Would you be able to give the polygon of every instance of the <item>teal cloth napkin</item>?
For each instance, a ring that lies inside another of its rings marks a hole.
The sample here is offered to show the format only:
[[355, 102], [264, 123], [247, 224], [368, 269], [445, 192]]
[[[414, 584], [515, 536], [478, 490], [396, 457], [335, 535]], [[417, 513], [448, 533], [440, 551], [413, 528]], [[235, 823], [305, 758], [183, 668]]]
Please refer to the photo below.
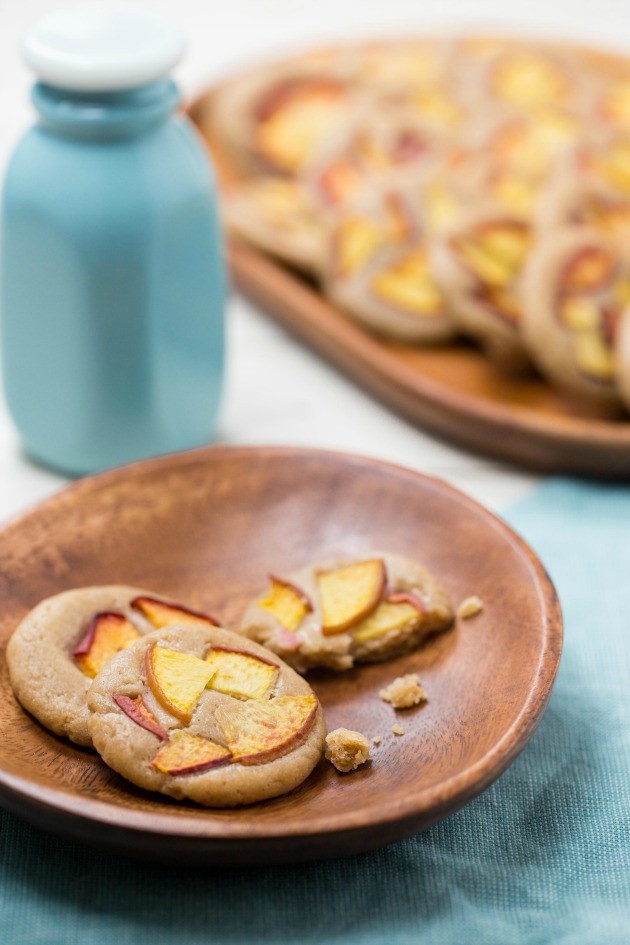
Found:
[[472, 804], [424, 834], [375, 852], [333, 862], [250, 871], [232, 869], [196, 870], [139, 863], [101, 854], [41, 833], [4, 812], [0, 820], [0, 940], [13, 945], [148, 945], [209, 943], [278, 945], [320, 943], [335, 945], [549, 945], [628, 945], [630, 941], [630, 489], [550, 479], [507, 516], [539, 554], [557, 585], [565, 615], [565, 648], [559, 676], [547, 712], [530, 745], [498, 782]]

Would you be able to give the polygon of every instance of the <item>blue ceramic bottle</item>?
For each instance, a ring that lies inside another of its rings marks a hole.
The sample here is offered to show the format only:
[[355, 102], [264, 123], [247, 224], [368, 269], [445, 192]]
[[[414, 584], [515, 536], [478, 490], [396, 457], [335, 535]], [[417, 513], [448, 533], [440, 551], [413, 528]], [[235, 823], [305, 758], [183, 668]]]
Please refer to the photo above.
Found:
[[[56, 15], [58, 28], [31, 44], [29, 60], [43, 79], [34, 86], [33, 99], [40, 120], [18, 145], [6, 175], [3, 200], [0, 308], [4, 381], [7, 403], [30, 456], [67, 473], [83, 474], [140, 458], [201, 445], [212, 439], [222, 383], [224, 352], [224, 274], [214, 186], [207, 158], [186, 117], [175, 114], [179, 95], [173, 82], [162, 74], [181, 56], [180, 40], [158, 19], [162, 48], [154, 42], [146, 52], [147, 24], [156, 24], [152, 13], [131, 31], [119, 9], [87, 7]], [[92, 16], [82, 51], [76, 16]], [[71, 51], [60, 69], [59, 41]], [[126, 36], [125, 60], [121, 63], [120, 36]], [[73, 27], [67, 44], [68, 16]], [[52, 41], [56, 55], [47, 53]]]

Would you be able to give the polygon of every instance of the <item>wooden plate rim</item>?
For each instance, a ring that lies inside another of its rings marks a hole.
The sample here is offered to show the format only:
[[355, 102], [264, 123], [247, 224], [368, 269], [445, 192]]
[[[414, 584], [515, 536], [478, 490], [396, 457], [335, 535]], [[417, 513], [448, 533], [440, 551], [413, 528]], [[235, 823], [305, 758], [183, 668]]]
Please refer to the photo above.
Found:
[[[446, 482], [406, 467], [370, 457], [332, 450], [277, 446], [212, 446], [188, 452], [164, 456], [117, 468], [73, 483], [6, 523], [0, 534], [4, 539], [42, 511], [73, 500], [74, 496], [114, 486], [122, 476], [136, 478], [156, 470], [211, 462], [224, 456], [310, 456], [334, 463], [376, 467], [394, 475], [419, 480], [460, 504], [474, 507], [491, 527], [508, 539], [526, 562], [540, 602], [542, 636], [539, 656], [529, 693], [518, 716], [500, 740], [477, 762], [439, 784], [414, 794], [379, 817], [378, 826], [417, 822], [430, 813], [436, 821], [442, 812], [454, 811], [481, 792], [501, 774], [528, 742], [544, 712], [559, 665], [563, 634], [560, 604], [549, 576], [533, 551], [519, 535], [496, 515]], [[375, 822], [365, 820], [360, 807], [352, 817], [345, 813], [342, 824], [334, 815], [318, 819], [311, 829], [307, 823], [298, 833], [287, 823], [260, 826], [252, 823], [224, 822], [213, 817], [214, 811], [209, 811], [207, 820], [196, 816], [187, 819], [184, 812], [174, 816], [162, 811], [135, 811], [109, 803], [75, 795], [60, 789], [45, 788], [0, 769], [0, 791], [14, 809], [16, 800], [39, 810], [59, 811], [78, 821], [86, 821], [117, 827], [127, 833], [197, 839], [206, 842], [284, 839], [356, 832], [369, 832]]]

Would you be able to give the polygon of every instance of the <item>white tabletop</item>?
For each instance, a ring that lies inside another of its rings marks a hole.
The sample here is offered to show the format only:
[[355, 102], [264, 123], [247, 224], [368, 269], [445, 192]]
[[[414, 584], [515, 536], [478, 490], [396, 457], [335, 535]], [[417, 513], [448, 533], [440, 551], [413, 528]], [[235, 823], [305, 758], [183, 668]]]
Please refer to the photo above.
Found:
[[[222, 443], [307, 445], [354, 451], [394, 461], [444, 478], [498, 511], [528, 491], [540, 480], [537, 476], [461, 451], [432, 437], [400, 419], [271, 322], [248, 301], [233, 294], [228, 307], [228, 372], [218, 437]], [[422, 4], [413, 0], [235, 0], [222, 4], [200, 0], [151, 0], [150, 7], [178, 17], [188, 35], [190, 48], [176, 74], [186, 97], [191, 97], [204, 86], [256, 59], [263, 60], [293, 49], [346, 38], [458, 30], [512, 32], [580, 40], [619, 49], [630, 48], [630, 21], [625, 0], [582, 0], [578, 6], [567, 1], [523, 0], [508, 5], [500, 0], [441, 0], [439, 5]], [[0, 0], [0, 168], [4, 167], [13, 146], [33, 118], [28, 96], [32, 78], [17, 53], [20, 36], [36, 18], [66, 5], [58, 0]], [[0, 397], [0, 521], [10, 517], [66, 484], [62, 477], [33, 465], [21, 455], [18, 438]]]

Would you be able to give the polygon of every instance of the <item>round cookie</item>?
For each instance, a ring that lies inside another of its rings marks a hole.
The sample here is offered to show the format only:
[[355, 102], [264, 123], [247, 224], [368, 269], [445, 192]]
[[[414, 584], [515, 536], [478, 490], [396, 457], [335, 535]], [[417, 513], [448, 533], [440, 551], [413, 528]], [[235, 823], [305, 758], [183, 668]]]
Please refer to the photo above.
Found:
[[327, 290], [332, 300], [357, 321], [383, 337], [410, 343], [429, 344], [451, 339], [455, 331], [452, 318], [434, 276], [427, 237], [418, 209], [403, 189], [384, 187], [382, 191], [365, 201], [338, 214], [329, 229], [327, 268]]
[[543, 375], [555, 385], [591, 404], [615, 411], [620, 408], [616, 379], [615, 352], [617, 329], [621, 313], [630, 301], [630, 258], [616, 245], [596, 231], [575, 226], [556, 230], [533, 253], [528, 265], [523, 288], [523, 334], [533, 359]]
[[388, 659], [413, 650], [431, 634], [447, 629], [453, 622], [453, 610], [447, 594], [435, 577], [417, 563], [398, 555], [377, 553], [343, 560], [336, 559], [313, 564], [287, 575], [270, 575], [271, 587], [248, 606], [241, 621], [240, 632], [271, 649], [302, 674], [315, 666], [339, 670], [351, 669], [355, 662], [374, 662]]
[[266, 175], [241, 180], [225, 197], [223, 203], [224, 216], [229, 228], [252, 244], [307, 272], [315, 274], [322, 270], [324, 250], [324, 225], [317, 213], [317, 208], [310, 193], [300, 180]]
[[96, 673], [108, 656], [122, 647], [130, 646], [139, 637], [176, 618], [202, 620], [206, 616], [188, 610], [146, 590], [125, 586], [95, 586], [69, 590], [43, 600], [21, 621], [9, 641], [7, 648], [7, 660], [12, 687], [19, 702], [46, 727], [80, 745], [92, 746], [88, 728], [89, 711], [87, 707], [86, 694]]
[[432, 261], [438, 282], [451, 306], [454, 320], [462, 332], [477, 340], [490, 357], [509, 370], [523, 371], [531, 364], [521, 336], [522, 305], [521, 287], [524, 270], [534, 237], [529, 223], [519, 216], [502, 213], [493, 208], [475, 211], [461, 219], [445, 238], [437, 241], [434, 247]]
[[92, 714], [89, 725], [94, 745], [109, 766], [140, 787], [213, 807], [228, 807], [252, 803], [292, 791], [310, 774], [324, 751], [326, 732], [323, 711], [307, 683], [266, 649], [232, 632], [208, 626], [180, 624], [149, 634], [128, 649], [117, 654], [97, 676], [88, 694], [88, 704]]

